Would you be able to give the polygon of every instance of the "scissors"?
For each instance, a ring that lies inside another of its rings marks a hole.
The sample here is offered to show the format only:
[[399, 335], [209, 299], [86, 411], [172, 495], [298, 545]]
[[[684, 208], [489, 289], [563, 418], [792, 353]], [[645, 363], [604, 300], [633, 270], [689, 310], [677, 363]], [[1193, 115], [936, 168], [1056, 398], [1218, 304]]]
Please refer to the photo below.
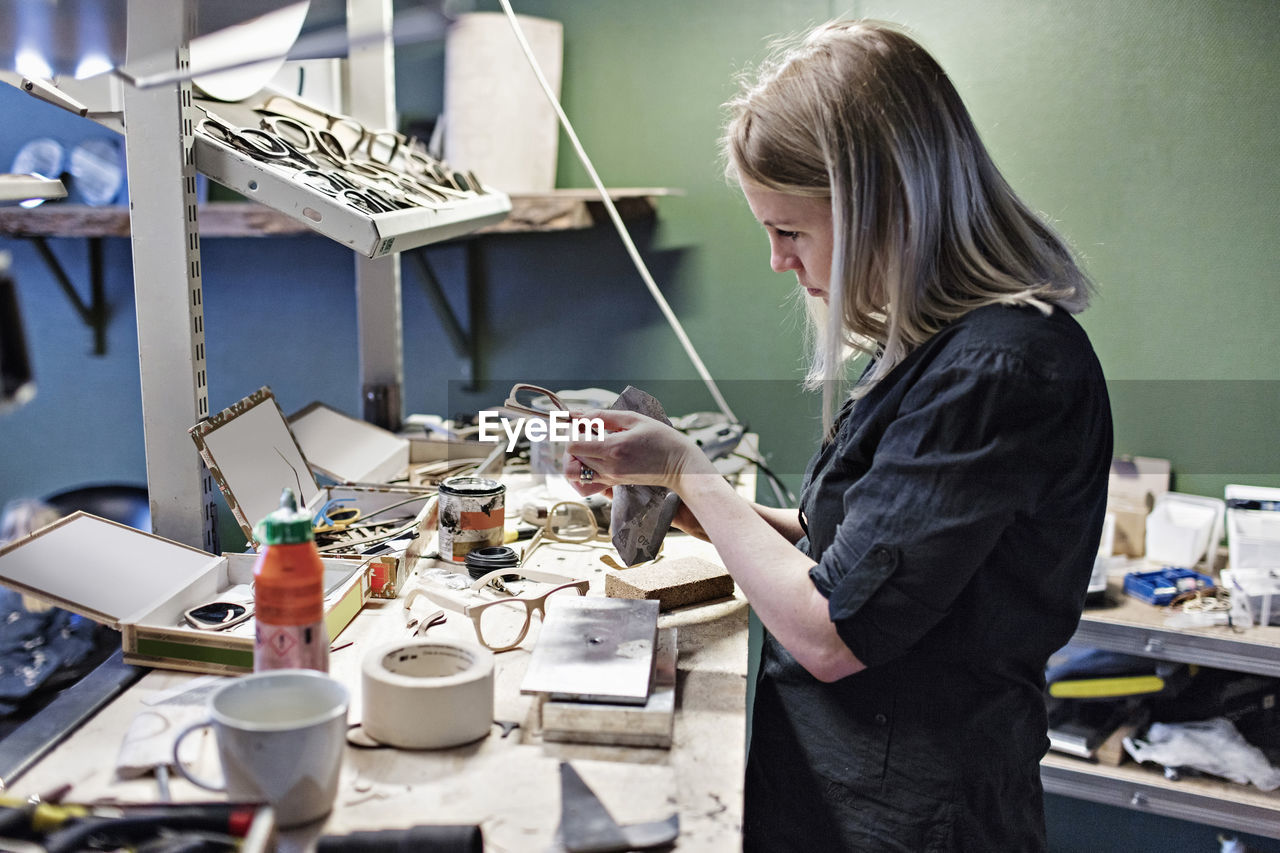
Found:
[[[259, 109], [260, 127], [238, 127], [209, 113], [197, 126], [199, 133], [264, 163], [296, 169], [294, 178], [332, 198], [339, 199], [367, 214], [380, 214], [413, 207], [434, 208], [449, 201], [478, 195], [484, 191], [473, 173], [459, 173], [414, 147], [416, 140], [408, 139], [394, 131], [369, 131], [353, 119], [320, 114], [330, 127], [315, 127], [311, 115], [299, 116], [284, 114], [265, 108]], [[351, 128], [356, 139], [348, 146], [336, 131]]]
[[418, 193], [438, 201], [481, 195], [486, 191], [474, 172], [457, 170], [427, 153], [418, 140], [390, 129], [370, 130], [353, 118], [331, 114], [275, 94], [258, 111], [265, 128], [286, 139], [306, 154], [314, 150], [327, 156], [338, 166], [352, 172], [398, 184], [402, 190]]
[[315, 517], [313, 527], [315, 533], [331, 533], [344, 530], [361, 517], [361, 512], [359, 508], [342, 506], [343, 504], [352, 502], [354, 498], [336, 498], [326, 502]]

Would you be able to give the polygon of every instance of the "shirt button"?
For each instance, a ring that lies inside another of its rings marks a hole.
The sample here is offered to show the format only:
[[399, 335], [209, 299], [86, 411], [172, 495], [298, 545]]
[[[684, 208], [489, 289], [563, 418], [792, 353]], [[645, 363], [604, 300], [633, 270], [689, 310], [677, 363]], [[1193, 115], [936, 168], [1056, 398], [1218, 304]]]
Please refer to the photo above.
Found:
[[875, 546], [871, 551], [869, 556], [873, 564], [881, 567], [889, 565], [892, 559], [890, 551], [885, 546]]
[[887, 716], [882, 713], [877, 713], [874, 718], [874, 722], [878, 725], [882, 726], [887, 724], [888, 720]]

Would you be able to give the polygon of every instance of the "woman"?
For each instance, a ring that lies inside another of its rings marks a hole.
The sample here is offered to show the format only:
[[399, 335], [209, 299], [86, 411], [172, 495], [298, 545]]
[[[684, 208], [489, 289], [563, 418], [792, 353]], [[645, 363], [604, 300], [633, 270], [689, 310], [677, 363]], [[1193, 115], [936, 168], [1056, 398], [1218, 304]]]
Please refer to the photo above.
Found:
[[1090, 287], [1063, 242], [1017, 198], [996, 169], [946, 74], [918, 44], [890, 25], [872, 22], [825, 24], [773, 62], [732, 102], [724, 143], [729, 169], [769, 237], [773, 270], [793, 272], [815, 308], [813, 357], [808, 383], [830, 400], [849, 353], [868, 352], [872, 359], [838, 411], [827, 401], [827, 435], [805, 474], [799, 512], [755, 506], [737, 497], [690, 439], [632, 412], [599, 412], [609, 436], [572, 443], [570, 469], [584, 495], [622, 483], [660, 484], [677, 492], [685, 503], [678, 524], [710, 539], [765, 628], [746, 776], [743, 843], [747, 850], [1037, 850], [1045, 847], [1039, 761], [1047, 747], [1042, 668], [1076, 628], [1100, 534], [1112, 445], [1109, 407], [1102, 373], [1084, 332], [1070, 315], [1086, 306]]

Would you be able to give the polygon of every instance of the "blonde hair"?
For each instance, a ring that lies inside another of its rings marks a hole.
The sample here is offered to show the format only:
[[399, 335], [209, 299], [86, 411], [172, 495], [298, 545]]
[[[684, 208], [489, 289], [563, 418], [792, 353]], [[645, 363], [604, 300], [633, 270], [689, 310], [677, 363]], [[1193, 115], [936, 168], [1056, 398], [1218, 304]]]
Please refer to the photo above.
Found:
[[823, 390], [824, 422], [829, 429], [849, 356], [865, 351], [878, 359], [850, 394], [859, 397], [938, 330], [975, 308], [991, 304], [1033, 305], [1048, 315], [1054, 304], [1074, 313], [1086, 308], [1092, 287], [1064, 240], [1018, 198], [994, 164], [956, 90], [937, 62], [915, 41], [893, 25], [876, 21], [826, 23], [767, 62], [726, 106], [729, 115], [722, 141], [727, 177], [792, 195], [830, 199], [834, 234], [828, 311], [815, 311], [806, 387]]

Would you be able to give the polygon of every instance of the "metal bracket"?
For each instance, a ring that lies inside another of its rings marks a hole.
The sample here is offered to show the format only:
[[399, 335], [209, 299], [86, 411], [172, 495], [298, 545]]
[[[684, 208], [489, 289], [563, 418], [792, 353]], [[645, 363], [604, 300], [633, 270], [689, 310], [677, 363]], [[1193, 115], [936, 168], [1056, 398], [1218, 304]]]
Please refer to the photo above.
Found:
[[470, 239], [464, 242], [467, 295], [467, 312], [470, 325], [469, 330], [462, 322], [447, 299], [440, 281], [434, 270], [424, 249], [405, 251], [402, 256], [411, 258], [418, 273], [417, 279], [443, 324], [445, 332], [456, 354], [464, 360], [464, 392], [478, 391], [480, 367], [479, 331], [482, 306], [483, 272], [483, 255], [480, 240]]
[[86, 304], [44, 237], [36, 235], [28, 238], [36, 247], [41, 257], [80, 318], [92, 330], [94, 339], [93, 355], [106, 355], [106, 330], [111, 314], [111, 307], [106, 303], [103, 276], [102, 242], [100, 237], [88, 237], [90, 286], [90, 302]]

